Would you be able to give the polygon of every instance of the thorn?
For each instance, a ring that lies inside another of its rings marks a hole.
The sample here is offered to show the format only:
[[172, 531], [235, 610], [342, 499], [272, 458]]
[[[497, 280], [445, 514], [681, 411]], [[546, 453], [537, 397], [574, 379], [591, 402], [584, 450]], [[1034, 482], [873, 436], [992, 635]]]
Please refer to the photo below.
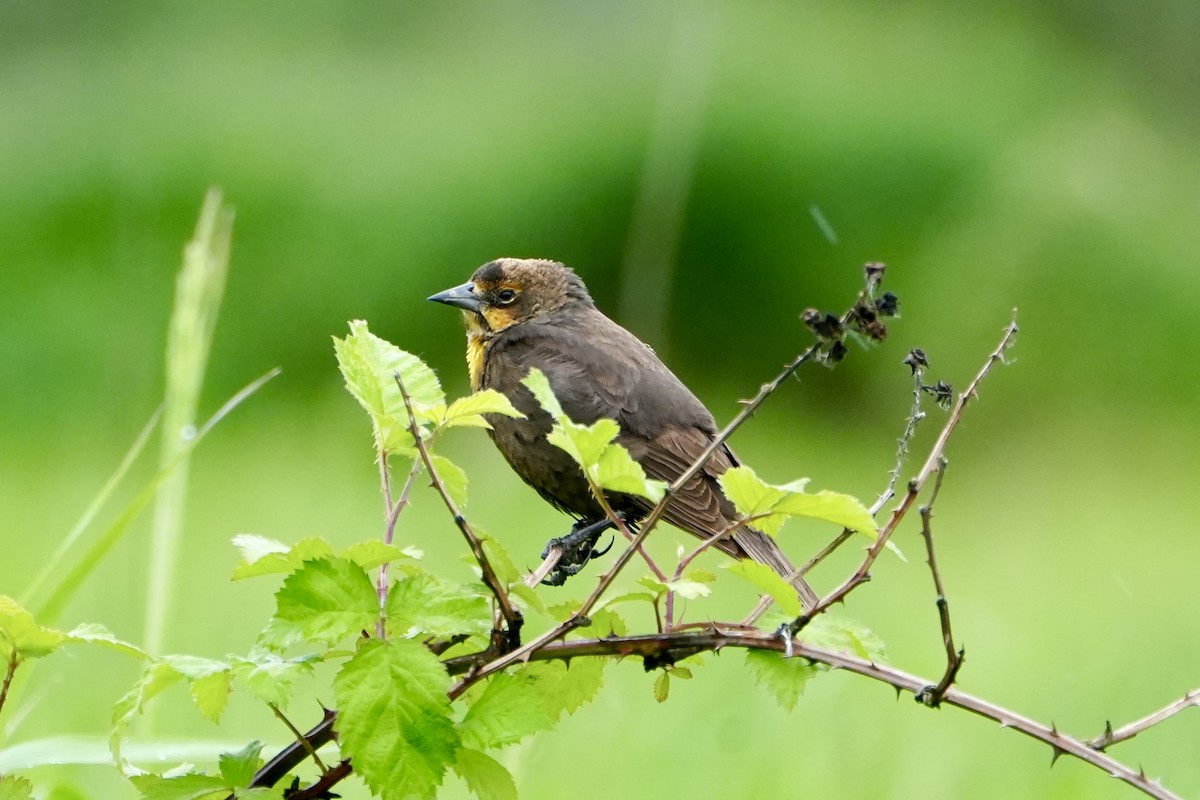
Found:
[[1143, 781], [1147, 781], [1148, 779], [1144, 770], [1144, 767], [1139, 763], [1138, 775], [1139, 779]]
[[1056, 724], [1052, 720], [1051, 729], [1051, 736], [1058, 739], [1061, 735], [1057, 728]]
[[1052, 745], [1052, 752], [1051, 769], [1055, 765], [1059, 758], [1067, 752], [1061, 748]]

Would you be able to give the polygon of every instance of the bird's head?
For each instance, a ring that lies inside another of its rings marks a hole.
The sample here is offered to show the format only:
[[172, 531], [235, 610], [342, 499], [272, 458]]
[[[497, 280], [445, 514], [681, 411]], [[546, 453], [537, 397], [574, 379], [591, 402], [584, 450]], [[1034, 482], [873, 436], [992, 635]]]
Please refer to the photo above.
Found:
[[559, 262], [537, 259], [502, 258], [484, 264], [472, 276], [469, 282], [434, 295], [427, 299], [463, 309], [468, 332], [478, 335], [494, 334], [531, 319], [541, 318], [572, 305], [595, 306], [583, 282], [573, 271]]

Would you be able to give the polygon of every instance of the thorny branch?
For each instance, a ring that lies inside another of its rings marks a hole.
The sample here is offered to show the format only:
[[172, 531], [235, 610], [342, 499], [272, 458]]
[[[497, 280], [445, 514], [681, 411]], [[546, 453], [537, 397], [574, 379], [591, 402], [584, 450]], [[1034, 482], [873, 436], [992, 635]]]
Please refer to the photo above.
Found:
[[482, 542], [474, 532], [450, 495], [443, 481], [435, 468], [416, 421], [411, 400], [398, 371], [394, 376], [405, 405], [411, 434], [421, 459], [431, 479], [433, 486], [442, 499], [468, 544], [480, 568], [483, 581], [492, 593], [505, 623], [506, 631], [493, 633], [493, 645], [504, 651], [511, 650], [519, 645], [523, 616], [513, 605], [505, 587], [496, 574], [484, 551]]
[[997, 363], [1003, 362], [1007, 351], [1015, 341], [1018, 329], [1015, 319], [1006, 327], [1000, 342], [957, 401], [922, 467], [915, 478], [910, 481], [905, 495], [894, 509], [886, 524], [881, 529], [876, 540], [868, 549], [864, 559], [853, 574], [810, 609], [786, 626], [788, 633], [793, 636], [805, 627], [810, 621], [836, 603], [841, 602], [853, 590], [869, 580], [870, 570], [898, 525], [911, 508], [925, 484], [941, 462], [948, 440], [960, 422], [967, 404], [977, 397], [979, 385]]
[[927, 563], [930, 569], [936, 593], [936, 602], [943, 641], [947, 659], [947, 666], [942, 678], [936, 686], [930, 685], [917, 694], [917, 700], [931, 707], [938, 707], [949, 688], [954, 682], [965, 658], [965, 649], [956, 649], [952, 632], [949, 607], [935, 553], [931, 523], [932, 511], [944, 478], [947, 462], [944, 457], [939, 461], [934, 486], [928, 502], [918, 510], [922, 523], [922, 536], [925, 542], [927, 551]]
[[[1200, 690], [1191, 691], [1184, 698], [1115, 731], [1108, 724], [1103, 735], [1087, 742], [952, 687], [963, 653], [954, 649], [949, 612], [932, 542], [931, 514], [946, 467], [944, 449], [967, 404], [977, 396], [978, 385], [997, 362], [1002, 362], [1018, 331], [1014, 321], [1006, 328], [1001, 341], [956, 404], [924, 464], [855, 573], [808, 612], [776, 635], [733, 624], [716, 623], [654, 634], [560, 641], [569, 631], [587, 624], [587, 615], [631, 559], [662, 514], [667, 498], [690, 478], [741, 424], [801, 365], [819, 353], [820, 344], [806, 350], [756, 396], [678, 480], [674, 482], [574, 616], [524, 647], [501, 654], [494, 648], [444, 660], [448, 673], [464, 677], [448, 692], [452, 700], [477, 681], [520, 662], [585, 657], [641, 657], [648, 667], [669, 664], [697, 653], [731, 647], [773, 651], [864, 676], [908, 692], [924, 704], [956, 706], [1020, 732], [1051, 747], [1055, 758], [1067, 754], [1099, 769], [1158, 800], [1179, 800], [1172, 792], [1103, 752], [1107, 747], [1126, 740], [1193, 705], [1200, 705]], [[939, 616], [947, 655], [947, 669], [937, 686], [917, 676], [852, 655], [816, 648], [793, 637], [805, 624], [867, 580], [875, 559], [930, 477], [937, 473], [930, 499], [920, 510], [930, 567], [938, 597]], [[324, 720], [305, 735], [305, 746], [294, 745], [271, 761], [258, 775], [253, 785], [264, 786], [278, 782], [312, 751], [333, 739], [334, 712], [327, 712]], [[438, 479], [417, 431], [412, 431], [424, 463], [480, 563], [486, 578], [490, 571], [478, 539], [473, 535]], [[296, 797], [320, 797], [350, 772], [349, 762], [343, 761]], [[803, 573], [840, 544], [841, 536], [798, 571]], [[919, 418], [915, 411], [901, 440], [901, 450], [905, 449]], [[900, 466], [872, 512], [878, 511], [891, 495]], [[508, 595], [493, 588], [502, 609]], [[412, 426], [411, 402], [401, 384]]]
[[1103, 734], [1088, 741], [1087, 745], [1098, 751], [1103, 751], [1113, 745], [1129, 740], [1148, 729], [1161, 723], [1189, 707], [1200, 706], [1200, 688], [1188, 692], [1184, 697], [1140, 719], [1114, 730], [1111, 723], [1107, 723]]

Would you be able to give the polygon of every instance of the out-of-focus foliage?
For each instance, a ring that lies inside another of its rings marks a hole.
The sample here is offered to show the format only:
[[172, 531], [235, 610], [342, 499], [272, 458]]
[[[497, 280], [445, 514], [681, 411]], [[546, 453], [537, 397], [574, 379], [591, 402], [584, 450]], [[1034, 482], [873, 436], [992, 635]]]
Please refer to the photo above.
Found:
[[[1022, 331], [1013, 366], [994, 373], [949, 450], [951, 465], [934, 522], [958, 637], [968, 646], [962, 686], [1082, 735], [1143, 714], [1196, 686], [1200, 641], [1178, 610], [1196, 607], [1198, 402], [1200, 205], [1198, 5], [1179, 0], [1146, 7], [1115, 3], [694, 3], [684, 4], [40, 3], [12, 1], [0, 4], [0, 589], [17, 598], [157, 405], [174, 275], [206, 186], [219, 183], [237, 212], [231, 267], [200, 415], [274, 365], [285, 373], [226, 421], [195, 454], [178, 598], [167, 649], [214, 656], [247, 651], [272, 602], [265, 582], [223, 583], [238, 560], [231, 537], [248, 532], [288, 543], [322, 535], [339, 547], [382, 529], [372, 447], [328, 349], [354, 318], [435, 366], [452, 397], [466, 386], [459, 321], [425, 299], [497, 255], [558, 257], [583, 274], [602, 308], [650, 342], [723, 421], [809, 339], [797, 317], [806, 306], [839, 309], [857, 289], [862, 261], [885, 260], [902, 309], [887, 343], [785, 387], [733, 443], [767, 482], [801, 474], [864, 498], [881, 489], [908, 402], [907, 349], [925, 348], [935, 377], [962, 387], [1018, 306]], [[718, 659], [722, 680], [679, 682], [661, 707], [637, 668], [610, 669], [608, 699], [504, 754], [525, 798], [560, 796], [563, 785], [604, 787], [604, 794], [767, 795], [774, 791], [845, 797], [1124, 797], [1126, 791], [1072, 763], [1047, 771], [1044, 750], [951, 711], [934, 714], [842, 675], [814, 683], [787, 716], [757, 690], [740, 659]], [[69, 731], [104, 735], [110, 707], [137, 672], [115, 655], [107, 672], [60, 657], [36, 665], [7, 721], [9, 742]], [[478, 430], [448, 433], [444, 448], [471, 476], [470, 515], [526, 567], [567, 522], [518, 483]], [[927, 573], [886, 558], [849, 610], [887, 640], [892, 663], [933, 676], [942, 658]], [[146, 530], [85, 585], [62, 622], [101, 621], [124, 641], [142, 641]], [[1200, 792], [1196, 723], [1185, 716], [1118, 751], [1186, 796]], [[461, 556], [461, 540], [433, 497], [419, 492], [403, 537], [443, 565]], [[274, 721], [230, 705], [223, 727], [252, 739], [287, 738]], [[116, 797], [98, 767], [35, 773], [33, 777]], [[920, 455], [940, 421], [933, 413], [915, 446]], [[897, 536], [910, 555], [921, 547], [912, 527]]]

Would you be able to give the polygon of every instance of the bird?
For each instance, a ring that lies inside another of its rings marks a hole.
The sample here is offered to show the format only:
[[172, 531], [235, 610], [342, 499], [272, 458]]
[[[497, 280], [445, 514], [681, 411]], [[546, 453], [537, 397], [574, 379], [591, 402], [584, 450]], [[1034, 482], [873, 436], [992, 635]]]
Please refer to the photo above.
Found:
[[[697, 396], [665, 365], [652, 348], [598, 309], [581, 278], [563, 263], [544, 259], [499, 258], [479, 266], [468, 282], [433, 295], [427, 299], [461, 309], [466, 329], [466, 358], [472, 391], [492, 389], [504, 394], [524, 418], [488, 413], [489, 435], [510, 467], [546, 501], [575, 518], [575, 532], [583, 530], [597, 538], [608, 520], [578, 465], [568, 453], [546, 440], [553, 422], [521, 380], [535, 367], [545, 374], [564, 412], [575, 422], [589, 425], [604, 417], [617, 421], [620, 431], [616, 438], [650, 478], [672, 484], [719, 435], [714, 418]], [[790, 579], [808, 608], [817, 598], [770, 535], [739, 521], [735, 505], [723, 494], [717, 478], [740, 461], [724, 442], [694, 476], [669, 496], [662, 517], [676, 527], [706, 540], [728, 531], [713, 545], [732, 557], [757, 561]], [[648, 499], [628, 494], [606, 494], [611, 509], [634, 525], [654, 506]], [[586, 545], [583, 557], [601, 555]]]

